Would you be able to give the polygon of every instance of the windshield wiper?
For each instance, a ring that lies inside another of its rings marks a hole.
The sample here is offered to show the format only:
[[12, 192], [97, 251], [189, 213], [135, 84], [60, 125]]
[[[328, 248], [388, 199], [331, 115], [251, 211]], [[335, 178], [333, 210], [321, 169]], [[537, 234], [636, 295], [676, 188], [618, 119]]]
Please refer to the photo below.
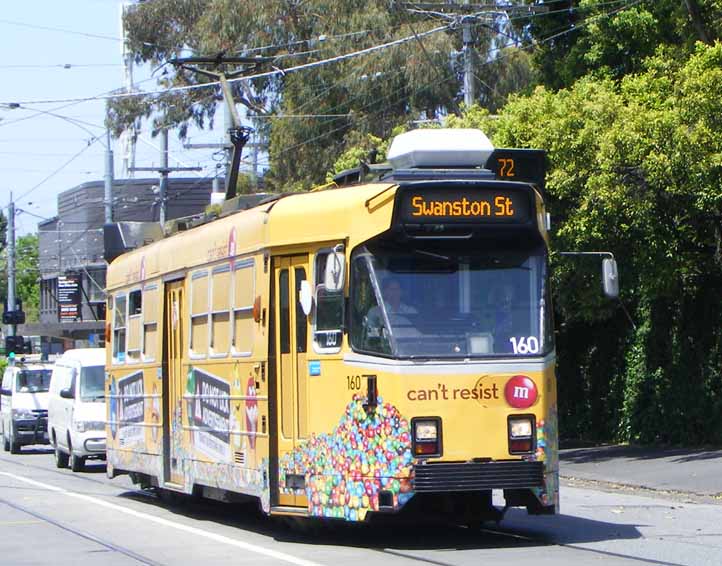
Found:
[[417, 254], [448, 262], [450, 262], [451, 258], [443, 255], [432, 252], [425, 251], [417, 249], [412, 249], [411, 251], [416, 254]]

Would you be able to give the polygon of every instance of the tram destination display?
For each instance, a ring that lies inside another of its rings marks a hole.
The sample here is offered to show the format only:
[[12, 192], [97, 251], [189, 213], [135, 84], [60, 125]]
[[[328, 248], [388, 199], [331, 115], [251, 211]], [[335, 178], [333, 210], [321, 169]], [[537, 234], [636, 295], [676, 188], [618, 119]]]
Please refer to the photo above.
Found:
[[442, 224], [499, 223], [524, 224], [529, 222], [531, 213], [530, 192], [511, 188], [487, 188], [482, 189], [475, 187], [462, 188], [432, 187], [410, 187], [401, 191], [397, 205], [397, 221], [406, 224]]

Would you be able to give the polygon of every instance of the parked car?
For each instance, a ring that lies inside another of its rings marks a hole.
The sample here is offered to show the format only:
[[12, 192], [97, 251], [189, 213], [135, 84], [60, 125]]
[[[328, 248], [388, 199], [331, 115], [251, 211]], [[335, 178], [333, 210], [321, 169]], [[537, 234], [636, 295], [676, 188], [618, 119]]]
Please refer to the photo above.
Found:
[[105, 458], [106, 442], [105, 422], [106, 410], [104, 389], [105, 375], [105, 350], [101, 348], [67, 350], [56, 362], [52, 377], [50, 389], [48, 428], [51, 442], [54, 448], [56, 465], [59, 469], [69, 465], [73, 471], [81, 471], [87, 458]]
[[53, 365], [46, 362], [41, 362], [39, 356], [27, 356], [5, 368], [0, 389], [0, 428], [5, 451], [15, 454], [19, 453], [22, 446], [48, 443], [48, 393]]

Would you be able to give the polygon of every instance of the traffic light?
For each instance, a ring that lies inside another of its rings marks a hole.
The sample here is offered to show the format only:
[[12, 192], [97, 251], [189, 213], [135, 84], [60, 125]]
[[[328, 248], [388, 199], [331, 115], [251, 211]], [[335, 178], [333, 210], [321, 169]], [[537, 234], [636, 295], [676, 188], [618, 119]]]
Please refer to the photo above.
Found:
[[13, 325], [24, 324], [25, 322], [25, 312], [23, 311], [22, 300], [18, 297], [16, 300], [15, 309], [9, 312], [8, 308], [7, 299], [5, 299], [4, 304], [4, 309], [2, 319], [3, 324]]
[[18, 310], [13, 311], [7, 311], [3, 312], [2, 319], [3, 324], [12, 325], [17, 325], [25, 323], [25, 315], [24, 311]]
[[26, 345], [25, 340], [23, 336], [5, 336], [5, 353], [7, 357], [11, 352], [17, 355], [25, 353]]

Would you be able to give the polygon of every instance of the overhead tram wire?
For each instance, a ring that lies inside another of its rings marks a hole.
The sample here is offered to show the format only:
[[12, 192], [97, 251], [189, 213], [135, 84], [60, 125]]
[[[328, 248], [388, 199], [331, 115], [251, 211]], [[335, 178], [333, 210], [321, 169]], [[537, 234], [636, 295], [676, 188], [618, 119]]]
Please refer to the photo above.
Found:
[[[94, 39], [108, 40], [121, 43], [125, 40], [119, 37], [100, 34], [96, 34], [68, 29], [16, 21], [0, 19], [0, 24], [14, 25], [15, 26], [67, 34], [72, 35], [82, 36]], [[179, 46], [168, 46], [156, 43], [143, 41], [141, 44], [148, 47], [155, 47], [166, 50], [185, 49], [189, 51], [196, 52], [194, 48], [185, 45]]]
[[0, 65], [0, 69], [8, 70], [43, 69], [59, 69], [64, 70], [80, 68], [114, 67], [121, 67], [122, 65], [118, 63], [98, 64], [82, 64], [61, 63], [57, 64], [29, 64], [7, 65]]
[[66, 167], [81, 155], [99, 139], [95, 138], [72, 157], [38, 183], [14, 199], [17, 202], [19, 202], [63, 170]]
[[[229, 79], [227, 83], [233, 83], [241, 81], [248, 81], [272, 76], [281, 75], [347, 60], [400, 45], [416, 39], [413, 35], [402, 38], [360, 50], [339, 55], [322, 60], [306, 63], [283, 69], [276, 69], [252, 75]], [[189, 91], [218, 86], [220, 81], [212, 81], [212, 82], [181, 86], [171, 87], [159, 90], [142, 92], [122, 93], [90, 97], [22, 101], [0, 102], [2, 104], [16, 103], [25, 105], [50, 104], [77, 102], [85, 102], [164, 95], [175, 92]], [[449, 25], [444, 25], [421, 33], [420, 36], [428, 35], [449, 29]]]
[[[56, 112], [59, 110], [63, 110], [70, 107], [76, 106], [82, 103], [82, 101], [75, 101], [50, 109], [50, 112]], [[0, 122], [0, 127], [5, 126], [32, 119], [37, 117], [37, 115], [33, 116], [25, 117], [9, 121]], [[108, 91], [104, 91], [99, 95], [110, 94], [119, 90], [124, 87], [119, 87]], [[155, 79], [151, 77], [140, 81], [135, 85], [138, 85], [154, 80]]]
[[[644, 0], [633, 0], [629, 5], [607, 13], [591, 16], [579, 24], [572, 26], [566, 26], [561, 33], [555, 33], [538, 41], [533, 40], [527, 45], [523, 45], [519, 48], [528, 49], [543, 44], [564, 34], [573, 32], [590, 23], [594, 19], [611, 15], [639, 3]], [[310, 139], [280, 151], [279, 155], [286, 153], [313, 141], [317, 140], [337, 132], [350, 126], [350, 124], [346, 124], [342, 126], [329, 131]], [[492, 61], [483, 62], [482, 66], [490, 65], [495, 62], [507, 56], [503, 54]], [[512, 46], [505, 46], [494, 51], [503, 51]], [[262, 164], [270, 165], [270, 155], [268, 159]], [[420, 88], [427, 88], [430, 82]], [[380, 100], [386, 100], [387, 96]], [[407, 97], [411, 96], [412, 94], [407, 95]]]

